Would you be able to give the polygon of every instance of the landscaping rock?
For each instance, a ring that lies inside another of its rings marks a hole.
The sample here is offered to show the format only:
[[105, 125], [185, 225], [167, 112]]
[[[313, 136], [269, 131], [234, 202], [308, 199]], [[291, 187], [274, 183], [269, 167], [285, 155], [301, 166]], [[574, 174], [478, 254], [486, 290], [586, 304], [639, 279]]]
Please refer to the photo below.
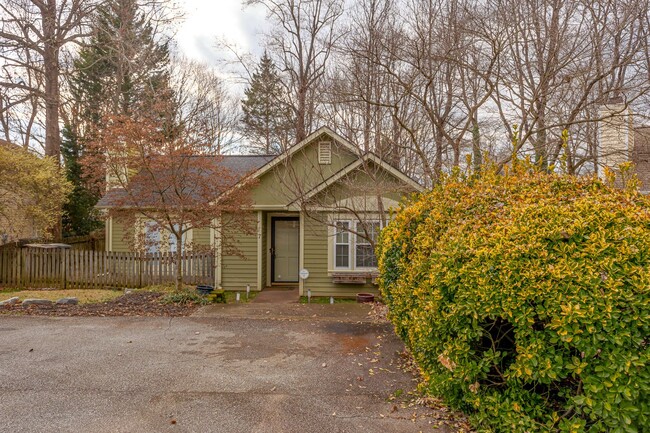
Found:
[[62, 298], [56, 301], [56, 304], [63, 305], [77, 305], [78, 303], [78, 298], [74, 297], [68, 297], [66, 298]]
[[44, 306], [50, 306], [53, 304], [51, 300], [39, 299], [33, 299], [29, 298], [31, 299], [25, 299], [22, 303], [23, 306], [35, 305]]
[[13, 297], [3, 301], [0, 301], [0, 306], [10, 305], [14, 305], [18, 303], [19, 303], [20, 300], [19, 297]]

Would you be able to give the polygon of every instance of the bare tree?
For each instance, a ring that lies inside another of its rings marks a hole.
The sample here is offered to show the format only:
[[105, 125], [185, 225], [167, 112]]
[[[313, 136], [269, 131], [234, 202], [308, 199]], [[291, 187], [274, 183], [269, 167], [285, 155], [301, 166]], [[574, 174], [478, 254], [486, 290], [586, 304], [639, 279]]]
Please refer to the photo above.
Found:
[[178, 118], [182, 120], [184, 130], [194, 131], [196, 141], [201, 141], [212, 148], [214, 153], [221, 154], [233, 149], [240, 142], [239, 129], [240, 113], [238, 99], [232, 95], [221, 77], [206, 65], [179, 57], [175, 57], [171, 62], [170, 85], [174, 90], [175, 100], [179, 113]]
[[[36, 98], [41, 101], [44, 108], [44, 126], [45, 132], [44, 153], [59, 160], [60, 152], [60, 129], [59, 120], [61, 101], [60, 78], [60, 60], [62, 51], [67, 44], [79, 42], [86, 34], [86, 21], [98, 2], [90, 0], [8, 0], [0, 3], [0, 58], [3, 68], [3, 75], [0, 79], [0, 87], [7, 90], [18, 90], [23, 92], [24, 101], [37, 108]], [[31, 134], [31, 121], [25, 132]], [[6, 101], [3, 108], [8, 108]], [[35, 116], [33, 109], [31, 116]]]
[[333, 47], [340, 36], [336, 23], [343, 13], [343, 0], [246, 0], [244, 4], [251, 5], [259, 4], [264, 6], [275, 27], [268, 36], [268, 50], [285, 79], [285, 84], [295, 119], [295, 142], [299, 142], [305, 138], [313, 127], [319, 100], [318, 90], [324, 76]]
[[351, 142], [357, 143], [363, 152], [371, 150], [397, 167], [400, 166], [399, 129], [395, 128], [390, 109], [386, 105], [395, 89], [391, 82], [390, 77], [380, 66], [380, 61], [390, 55], [396, 47], [389, 45], [397, 40], [389, 36], [395, 28], [395, 2], [391, 0], [365, 0], [356, 2], [349, 13], [345, 35], [336, 48], [336, 57], [327, 79], [327, 85], [323, 92], [326, 103], [323, 109], [323, 116], [326, 122], [337, 127]]
[[[516, 152], [530, 153], [541, 169], [552, 169], [561, 159], [570, 173], [592, 170], [595, 164], [599, 107], [612, 98], [623, 99], [626, 107], [646, 113], [650, 84], [648, 80], [648, 0], [602, 0], [598, 1], [528, 0], [517, 2], [498, 0], [365, 0], [355, 4], [348, 24], [350, 31], [339, 45], [328, 88], [326, 119], [364, 149], [380, 149], [381, 139], [368, 143], [369, 135], [391, 137], [391, 146], [399, 151], [401, 168], [425, 183], [436, 182], [442, 173], [456, 167], [463, 168], [470, 154], [473, 169], [478, 171], [487, 152], [502, 165], [508, 163], [512, 154], [510, 147], [516, 132]], [[568, 141], [562, 138], [563, 130], [569, 130]], [[385, 117], [389, 112], [392, 123]]]
[[379, 103], [391, 107], [392, 115], [406, 135], [407, 140], [403, 154], [418, 161], [419, 176], [425, 183], [436, 182], [445, 168], [459, 166], [462, 160], [461, 156], [478, 124], [478, 110], [485, 105], [495, 88], [495, 72], [502, 46], [502, 41], [492, 27], [487, 25], [483, 9], [466, 1], [434, 1], [410, 0], [400, 9], [399, 21], [401, 25], [390, 35], [398, 41], [390, 41], [388, 53], [379, 59], [378, 63], [397, 88], [392, 101]]
[[[494, 98], [504, 127], [513, 136], [513, 124], [518, 126], [517, 151], [531, 152], [539, 168], [548, 169], [562, 156], [566, 159], [567, 170], [572, 173], [578, 173], [585, 164], [594, 162], [596, 139], [594, 123], [599, 120], [599, 106], [613, 98], [623, 98], [628, 105], [645, 97], [650, 89], [647, 79], [647, 63], [644, 58], [648, 48], [647, 27], [648, 4], [646, 0], [627, 2], [615, 0], [590, 1], [540, 0], [516, 2], [495, 1], [494, 6], [499, 20], [508, 33], [508, 49], [503, 56], [503, 76]], [[561, 137], [564, 129], [570, 130], [570, 141], [565, 147]]]

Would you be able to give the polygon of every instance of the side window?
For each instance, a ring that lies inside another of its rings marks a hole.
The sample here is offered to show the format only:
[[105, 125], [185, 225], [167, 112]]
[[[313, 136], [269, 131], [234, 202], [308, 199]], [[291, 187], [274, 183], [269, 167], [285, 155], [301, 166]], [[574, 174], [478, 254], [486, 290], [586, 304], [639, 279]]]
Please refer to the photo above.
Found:
[[[169, 252], [172, 253], [176, 253], [178, 250], [178, 248], [176, 236], [169, 232], [168, 236], [169, 240]], [[181, 253], [184, 248], [185, 234], [183, 234], [181, 241]], [[175, 223], [174, 228], [175, 232], [179, 229], [179, 225]]]
[[335, 268], [350, 268], [350, 242], [351, 238], [349, 230], [349, 222], [345, 221], [338, 221], [336, 224], [335, 247]]
[[145, 228], [145, 251], [148, 253], [156, 253], [160, 252], [160, 245], [161, 233], [159, 228], [156, 222], [150, 221], [145, 223], [144, 230]]
[[356, 225], [355, 261], [355, 267], [360, 268], [373, 268], [377, 267], [377, 259], [375, 255], [373, 246], [377, 241], [381, 223], [374, 221], [362, 223], [359, 221]]

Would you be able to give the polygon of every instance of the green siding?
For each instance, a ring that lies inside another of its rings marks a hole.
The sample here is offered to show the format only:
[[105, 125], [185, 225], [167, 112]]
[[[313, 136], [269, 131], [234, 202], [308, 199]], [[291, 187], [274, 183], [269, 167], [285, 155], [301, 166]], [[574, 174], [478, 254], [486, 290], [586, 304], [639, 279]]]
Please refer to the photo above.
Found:
[[205, 227], [203, 228], [198, 228], [192, 229], [192, 242], [197, 245], [204, 246], [211, 246], [210, 231], [210, 227]]
[[133, 232], [127, 231], [127, 226], [124, 222], [117, 218], [112, 218], [112, 228], [111, 232], [112, 238], [112, 251], [117, 252], [130, 252], [132, 249], [129, 240], [129, 236], [133, 236]]
[[229, 231], [228, 238], [233, 240], [237, 243], [233, 246], [238, 249], [241, 255], [222, 255], [222, 260], [221, 283], [223, 288], [227, 290], [236, 290], [245, 291], [248, 284], [250, 284], [251, 290], [261, 290], [257, 286], [257, 234], [248, 234]]
[[262, 234], [261, 232], [262, 240], [262, 265], [261, 269], [262, 273], [262, 288], [269, 286], [271, 285], [267, 280], [267, 271], [268, 261], [267, 252], [269, 249], [267, 237], [268, 232], [267, 223], [267, 212], [262, 212]]
[[361, 292], [377, 293], [377, 287], [371, 284], [362, 285], [350, 284], [336, 284], [332, 282], [332, 277], [328, 275], [328, 227], [326, 223], [322, 222], [325, 215], [318, 216], [319, 221], [309, 217], [305, 217], [304, 226], [304, 267], [309, 270], [309, 277], [304, 284], [304, 294], [309, 288], [313, 296], [330, 296], [351, 297]]
[[[305, 193], [356, 160], [357, 156], [350, 152], [326, 135], [322, 135], [306, 146], [292, 155], [290, 162], [291, 169], [288, 168], [288, 163], [280, 163], [272, 170], [261, 177], [251, 192], [253, 201], [256, 205], [261, 206], [288, 205], [296, 198], [298, 193]], [[332, 141], [332, 164], [323, 165], [318, 164], [318, 143], [325, 140]]]
[[[410, 186], [405, 184], [390, 173], [381, 168], [369, 163], [367, 169], [360, 168], [347, 175], [319, 193], [313, 199], [313, 203], [325, 206], [334, 206], [338, 200], [346, 198], [359, 196], [374, 197], [380, 195], [384, 198], [400, 202], [403, 197], [414, 192]], [[364, 209], [357, 209], [356, 210], [361, 211]]]

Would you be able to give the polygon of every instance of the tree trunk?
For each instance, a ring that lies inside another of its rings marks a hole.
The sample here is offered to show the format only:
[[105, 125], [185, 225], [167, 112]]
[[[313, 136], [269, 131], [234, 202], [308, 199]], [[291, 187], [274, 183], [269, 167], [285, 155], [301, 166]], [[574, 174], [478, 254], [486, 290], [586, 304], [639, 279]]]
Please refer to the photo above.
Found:
[[45, 152], [46, 156], [54, 157], [58, 164], [60, 162], [60, 137], [59, 114], [60, 97], [59, 92], [59, 48], [56, 32], [56, 21], [57, 7], [56, 0], [50, 0], [42, 11], [43, 24], [44, 48], [45, 108], [46, 123]]
[[[45, 155], [52, 157], [60, 166], [60, 149], [61, 143], [59, 119], [60, 98], [59, 81], [59, 46], [56, 33], [57, 23], [57, 0], [51, 0], [41, 9], [43, 24], [43, 31], [44, 41], [43, 52], [45, 91]], [[58, 219], [49, 232], [53, 240], [60, 240], [62, 236], [62, 218], [60, 211]]]
[[183, 282], [182, 263], [183, 251], [183, 247], [181, 243], [182, 239], [182, 235], [178, 235], [175, 233], [172, 234], [174, 237], [175, 235], [177, 248], [174, 256], [176, 272], [175, 273], [176, 278], [175, 281], [175, 289], [179, 291], [182, 286]]
[[296, 143], [298, 143], [305, 139], [307, 135], [306, 131], [307, 103], [307, 90], [302, 84], [298, 92], [298, 100], [296, 118]]
[[481, 172], [480, 171], [483, 163], [480, 142], [480, 133], [478, 121], [478, 114], [475, 110], [472, 116], [472, 149], [473, 157], [472, 155], [473, 169], [475, 173]]

